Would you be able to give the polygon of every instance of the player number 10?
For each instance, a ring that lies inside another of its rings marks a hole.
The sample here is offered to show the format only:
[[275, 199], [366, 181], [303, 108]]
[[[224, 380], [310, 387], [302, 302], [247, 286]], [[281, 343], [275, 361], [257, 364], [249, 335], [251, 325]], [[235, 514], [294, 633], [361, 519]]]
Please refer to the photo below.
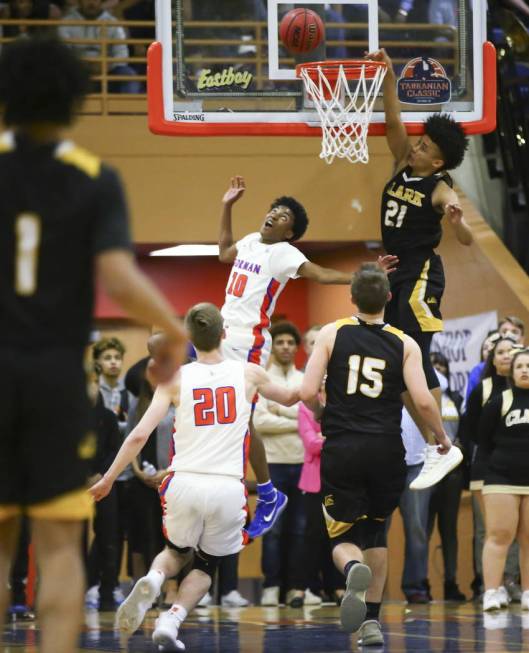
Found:
[[227, 293], [237, 297], [242, 297], [247, 283], [248, 279], [247, 275], [242, 274], [235, 272], [233, 272], [228, 286]]
[[[399, 228], [402, 226], [405, 217], [407, 212], [408, 207], [404, 204], [400, 205], [394, 200], [389, 200], [387, 203], [387, 207], [384, 219], [385, 226]], [[396, 222], [393, 220], [397, 216]]]
[[16, 242], [15, 265], [15, 290], [18, 295], [29, 296], [35, 293], [37, 286], [38, 253], [41, 237], [41, 222], [38, 215], [31, 213], [23, 213], [17, 216], [15, 223], [15, 236]]
[[[362, 358], [360, 355], [353, 355], [349, 357], [349, 372], [347, 390], [348, 395], [356, 394], [358, 390], [367, 397], [375, 399], [380, 395], [383, 389], [383, 380], [381, 372], [386, 368], [386, 361], [380, 359], [369, 357]], [[360, 375], [365, 382], [359, 383]]]

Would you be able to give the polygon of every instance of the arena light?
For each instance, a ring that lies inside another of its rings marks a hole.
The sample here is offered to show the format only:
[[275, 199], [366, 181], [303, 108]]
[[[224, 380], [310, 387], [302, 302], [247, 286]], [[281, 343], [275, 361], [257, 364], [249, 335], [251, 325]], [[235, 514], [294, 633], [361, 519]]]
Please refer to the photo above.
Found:
[[185, 244], [152, 251], [149, 255], [154, 256], [176, 257], [179, 256], [219, 256], [219, 246], [210, 244], [209, 245], [203, 244]]

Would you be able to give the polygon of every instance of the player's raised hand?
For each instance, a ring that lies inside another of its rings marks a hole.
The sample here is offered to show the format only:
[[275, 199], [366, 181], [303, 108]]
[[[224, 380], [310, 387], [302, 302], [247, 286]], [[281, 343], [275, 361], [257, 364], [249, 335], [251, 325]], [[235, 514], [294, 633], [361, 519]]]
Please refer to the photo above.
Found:
[[393, 70], [393, 64], [391, 59], [384, 48], [371, 52], [364, 51], [364, 58], [368, 60], [375, 61], [384, 62], [387, 66], [388, 72]]
[[398, 265], [399, 261], [398, 257], [394, 255], [385, 255], [383, 256], [379, 256], [377, 260], [378, 265], [388, 274], [396, 270]]
[[459, 204], [455, 203], [449, 203], [444, 206], [445, 213], [448, 217], [449, 221], [454, 225], [461, 223], [463, 216], [463, 212], [462, 208]]
[[106, 497], [110, 492], [114, 483], [111, 480], [104, 476], [87, 491], [91, 494], [95, 501], [99, 501]]
[[171, 339], [164, 333], [157, 333], [149, 338], [147, 345], [148, 350], [151, 356], [147, 366], [146, 375], [152, 379], [154, 385], [169, 382], [186, 359], [187, 351], [187, 343], [181, 340], [176, 341]]
[[245, 182], [243, 176], [235, 176], [230, 179], [230, 186], [222, 198], [222, 202], [227, 205], [232, 205], [241, 198], [245, 191]]

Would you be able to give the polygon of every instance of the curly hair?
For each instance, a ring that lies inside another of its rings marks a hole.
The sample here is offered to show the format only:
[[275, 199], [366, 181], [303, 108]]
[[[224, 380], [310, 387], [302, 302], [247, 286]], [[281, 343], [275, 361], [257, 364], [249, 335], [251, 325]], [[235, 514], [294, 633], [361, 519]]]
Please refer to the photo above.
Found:
[[115, 337], [110, 337], [108, 338], [104, 338], [95, 343], [92, 349], [92, 357], [94, 361], [97, 361], [102, 354], [109, 349], [113, 349], [119, 352], [119, 354], [123, 357], [126, 351], [126, 349], [122, 341]]
[[59, 125], [67, 125], [72, 122], [74, 113], [89, 90], [89, 76], [88, 69], [71, 48], [55, 38], [44, 36], [36, 36], [31, 38], [16, 40], [4, 47], [0, 55], [0, 103], [2, 110], [4, 123], [8, 126], [20, 126], [38, 123], [49, 123]]
[[309, 222], [306, 210], [305, 209], [302, 204], [292, 197], [286, 196], [282, 196], [276, 199], [275, 199], [270, 208], [273, 209], [279, 206], [284, 206], [290, 209], [294, 217], [294, 222], [292, 230], [293, 231], [293, 235], [289, 242], [293, 242], [300, 239], [306, 231]]
[[449, 116], [444, 114], [434, 114], [428, 118], [425, 124], [425, 132], [440, 150], [444, 161], [443, 169], [448, 170], [457, 168], [462, 162], [469, 143], [462, 127]]
[[272, 338], [272, 343], [275, 339], [275, 338], [281, 335], [289, 335], [293, 337], [297, 346], [299, 346], [301, 342], [301, 337], [300, 333], [298, 329], [293, 323], [286, 321], [282, 321], [274, 323], [270, 329], [270, 334]]

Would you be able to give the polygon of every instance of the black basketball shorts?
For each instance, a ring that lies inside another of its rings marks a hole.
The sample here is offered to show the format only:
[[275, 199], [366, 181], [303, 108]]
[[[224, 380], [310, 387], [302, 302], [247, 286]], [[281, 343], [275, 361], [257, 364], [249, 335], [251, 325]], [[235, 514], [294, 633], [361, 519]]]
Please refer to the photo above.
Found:
[[426, 260], [408, 261], [402, 261], [397, 270], [389, 275], [392, 297], [385, 310], [385, 321], [411, 335], [417, 332], [435, 333], [443, 330], [443, 325], [440, 307], [445, 285], [444, 271], [440, 256], [434, 254]]
[[1, 347], [0, 352], [0, 484], [0, 518], [24, 512], [36, 517], [51, 519], [83, 519], [90, 515], [92, 503], [86, 491], [86, 483], [89, 472], [89, 463], [95, 454], [96, 436], [90, 429], [92, 409], [88, 401], [82, 349], [62, 347], [27, 349]]
[[400, 434], [375, 436], [350, 433], [327, 439], [322, 450], [321, 465], [322, 492], [323, 502], [326, 514], [327, 529], [331, 538], [341, 536], [360, 519], [367, 517], [379, 520], [389, 517], [398, 505], [405, 486], [407, 471], [404, 448]]

